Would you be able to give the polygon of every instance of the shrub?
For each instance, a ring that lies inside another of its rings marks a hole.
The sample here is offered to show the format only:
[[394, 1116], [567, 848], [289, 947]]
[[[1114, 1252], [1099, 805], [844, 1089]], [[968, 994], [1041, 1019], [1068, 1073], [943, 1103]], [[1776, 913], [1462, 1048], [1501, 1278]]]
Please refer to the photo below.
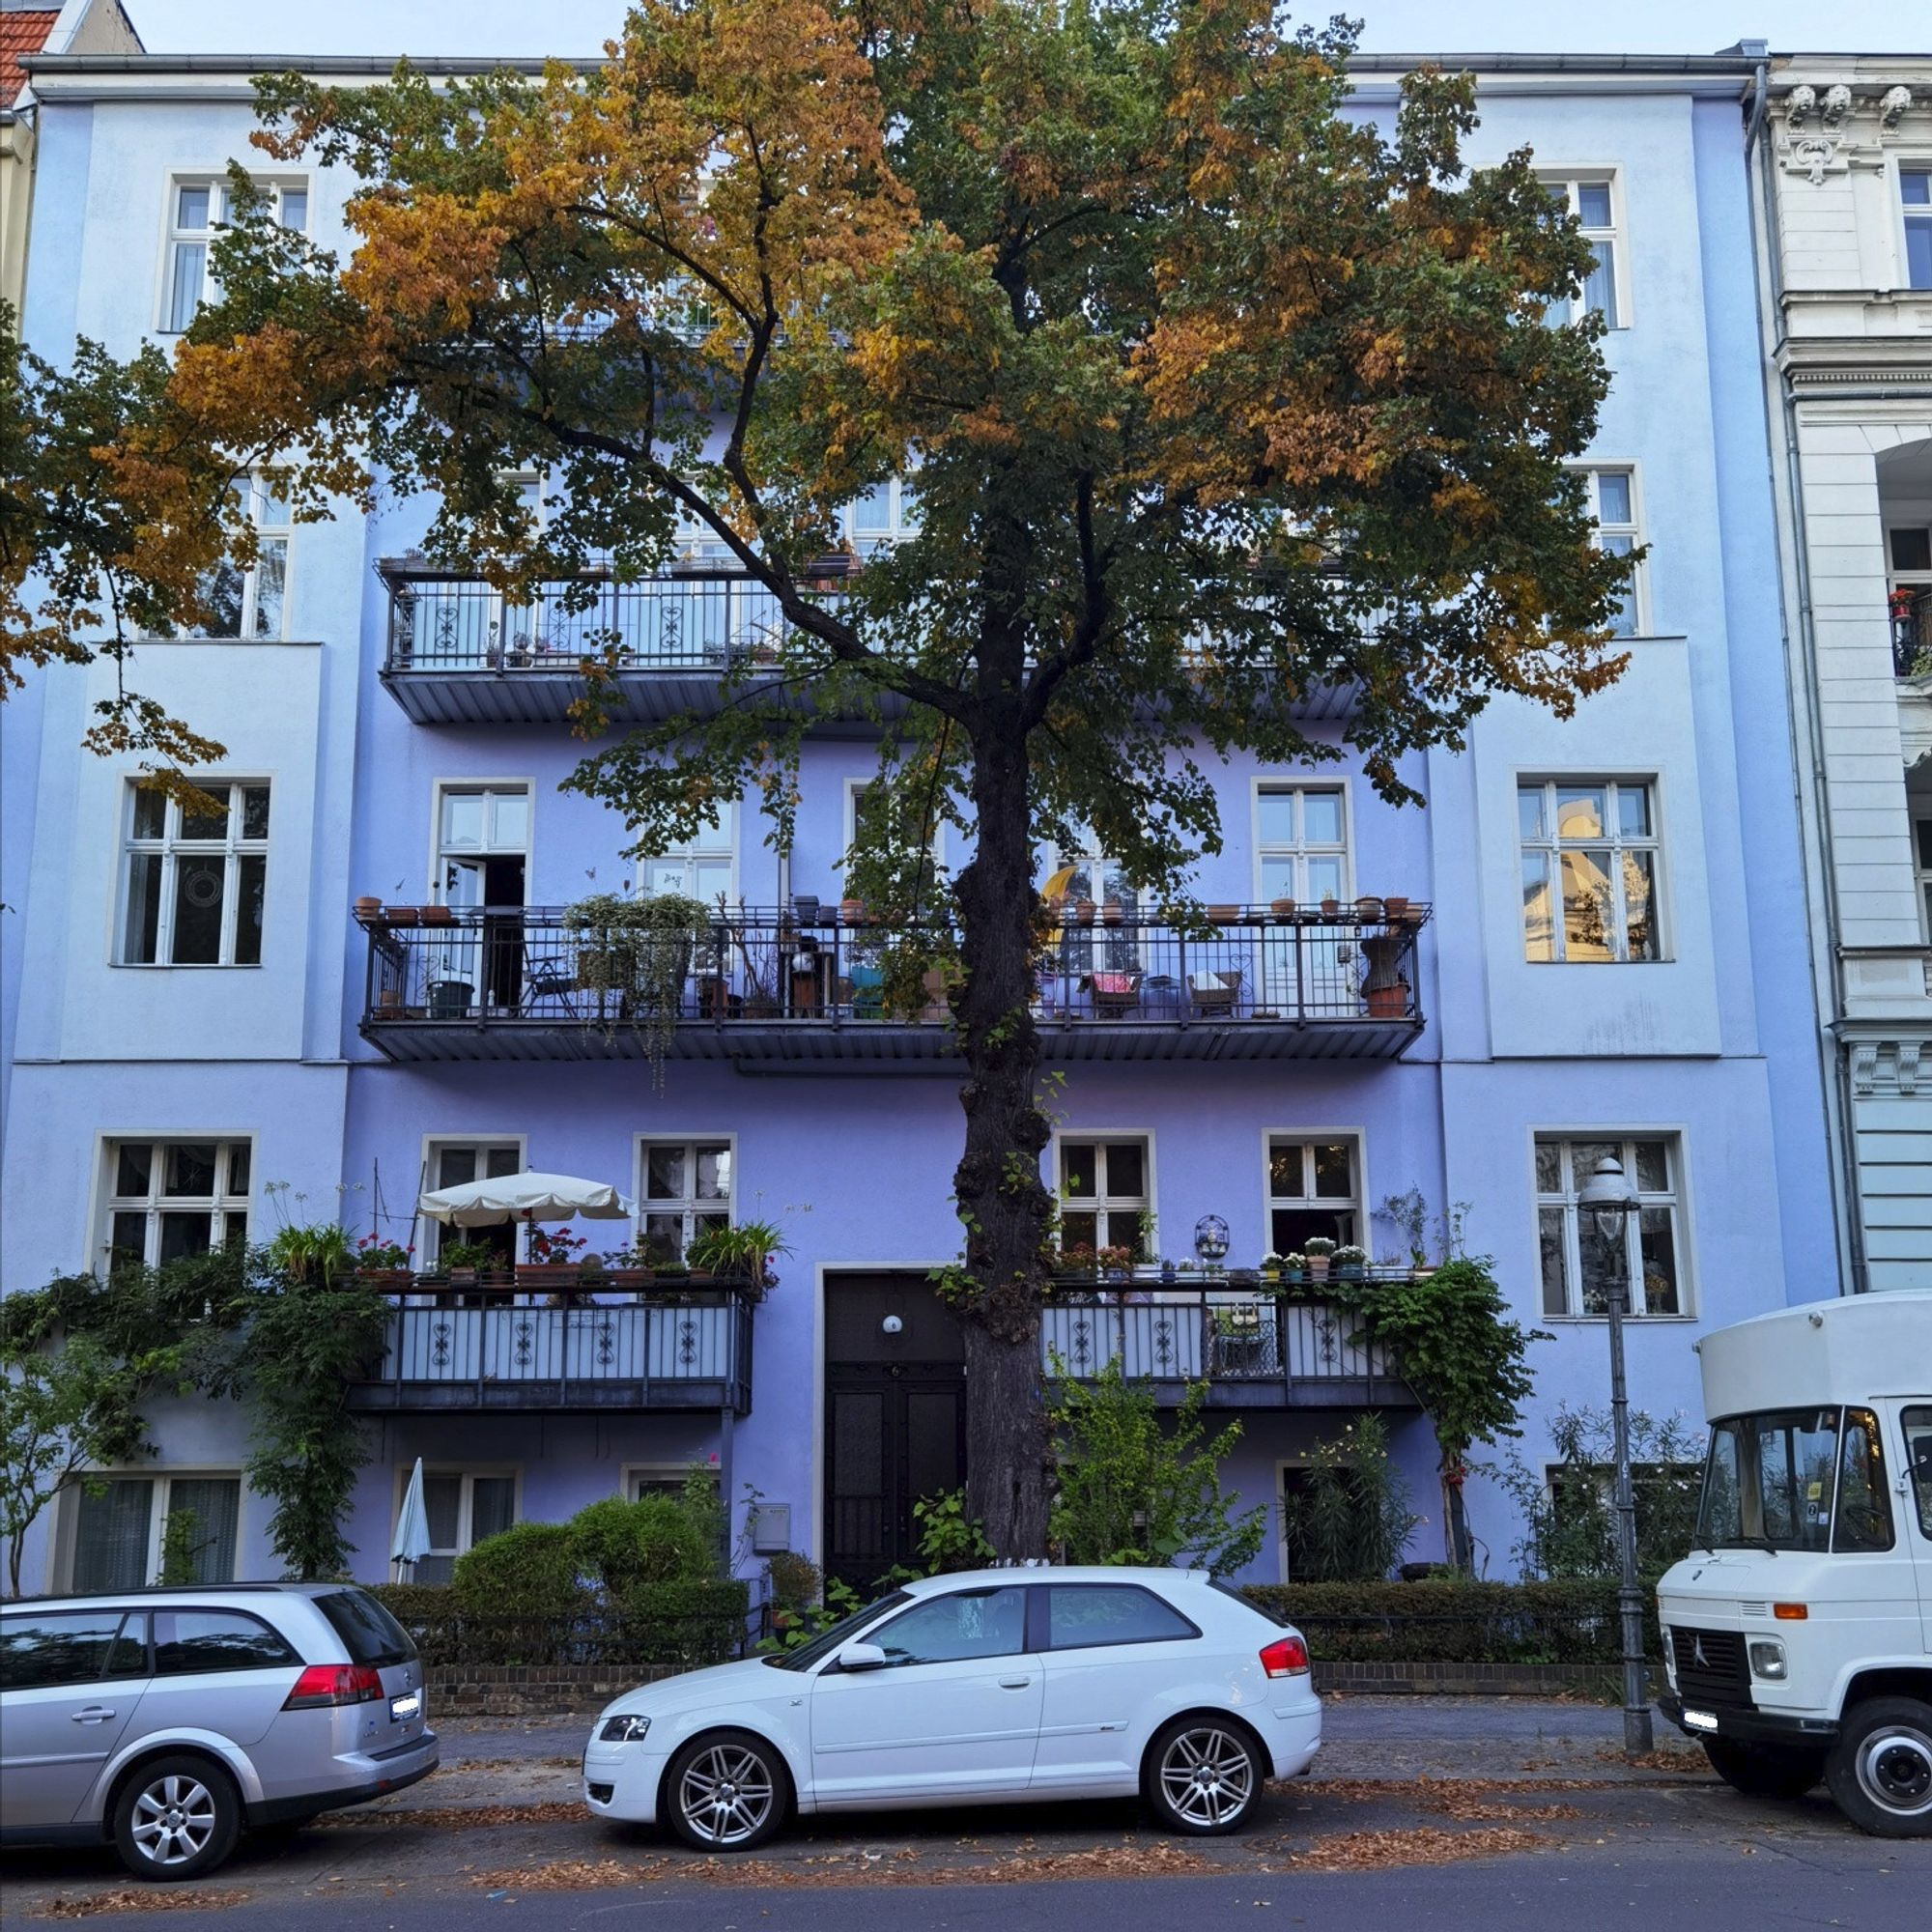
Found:
[[680, 1498], [648, 1493], [634, 1501], [612, 1496], [584, 1507], [567, 1525], [580, 1572], [599, 1582], [614, 1601], [624, 1602], [648, 1585], [708, 1577], [716, 1567], [716, 1546]]
[[450, 1588], [453, 1607], [463, 1616], [513, 1616], [534, 1620], [576, 1617], [592, 1606], [592, 1597], [583, 1582], [575, 1525], [526, 1520], [479, 1543], [456, 1560]]
[[1300, 1580], [1386, 1580], [1400, 1561], [1418, 1520], [1410, 1508], [1408, 1484], [1390, 1459], [1385, 1427], [1377, 1415], [1366, 1411], [1350, 1423], [1337, 1440], [1318, 1444], [1311, 1452], [1304, 1488], [1284, 1497], [1282, 1528], [1292, 1575]]
[[772, 1554], [767, 1564], [772, 1602], [780, 1609], [797, 1611], [815, 1606], [820, 1601], [824, 1587], [824, 1577], [819, 1568], [803, 1555], [788, 1550]]

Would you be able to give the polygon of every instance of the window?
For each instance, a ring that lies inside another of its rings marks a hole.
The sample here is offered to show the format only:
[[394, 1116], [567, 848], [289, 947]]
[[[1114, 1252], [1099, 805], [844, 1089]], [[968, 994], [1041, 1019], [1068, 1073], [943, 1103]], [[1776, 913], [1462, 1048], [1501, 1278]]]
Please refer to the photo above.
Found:
[[384, 1605], [360, 1589], [352, 1588], [315, 1598], [314, 1605], [332, 1628], [353, 1662], [382, 1667], [412, 1660], [418, 1655], [414, 1643]]
[[[430, 1546], [429, 1552], [415, 1564], [413, 1580], [422, 1584], [450, 1582], [456, 1558], [483, 1541], [511, 1527], [518, 1520], [515, 1474], [505, 1472], [425, 1472], [424, 1498]], [[411, 1472], [399, 1468], [397, 1495], [399, 1505]]]
[[1259, 899], [1264, 902], [1292, 897], [1300, 907], [1317, 906], [1323, 898], [1349, 898], [1349, 863], [1343, 788], [1264, 784], [1258, 794], [1258, 828]]
[[124, 1263], [157, 1264], [247, 1238], [252, 1143], [247, 1141], [111, 1141], [107, 1143], [107, 1249], [109, 1266]]
[[895, 477], [873, 485], [841, 512], [845, 537], [862, 557], [916, 533], [919, 522], [914, 492], [908, 480]]
[[1128, 1585], [1051, 1585], [1046, 1587], [1048, 1648], [1053, 1650], [1189, 1639], [1199, 1636], [1199, 1630], [1177, 1610], [1143, 1587]]
[[726, 1140], [691, 1140], [687, 1141], [646, 1141], [641, 1146], [641, 1239], [654, 1261], [680, 1262], [689, 1244], [700, 1233], [730, 1226], [734, 1164], [732, 1145]]
[[124, 863], [125, 887], [119, 963], [126, 965], [260, 965], [262, 955], [270, 788], [268, 783], [195, 781], [213, 807], [186, 806], [161, 792], [136, 783], [128, 786], [128, 812]]
[[1560, 304], [1554, 312], [1559, 320], [1577, 321], [1589, 314], [1602, 314], [1610, 327], [1625, 326], [1620, 289], [1619, 241], [1613, 179], [1607, 175], [1545, 182], [1558, 212], [1577, 217], [1582, 236], [1595, 251], [1596, 261], [1565, 314]]
[[[232, 190], [225, 177], [179, 180], [171, 183], [168, 249], [161, 329], [175, 334], [187, 329], [202, 302], [218, 298], [213, 260], [213, 242], [233, 217]], [[306, 183], [298, 181], [260, 184], [270, 197], [271, 212], [284, 228], [305, 233], [308, 210]]]
[[1907, 286], [1916, 289], [1932, 289], [1932, 168], [1910, 168], [1899, 171], [1905, 243]]
[[936, 1663], [1017, 1655], [1025, 1650], [1025, 1589], [1019, 1585], [967, 1590], [918, 1604], [867, 1637], [884, 1649], [891, 1664]]
[[1519, 813], [1525, 959], [1532, 961], [1588, 963], [1655, 961], [1663, 957], [1658, 913], [1660, 840], [1652, 785], [1646, 781], [1584, 780], [1527, 781], [1519, 785]]
[[1932, 943], [1932, 807], [1921, 806], [1913, 820], [1915, 869], [1925, 937]]
[[1912, 1486], [1919, 1530], [1927, 1539], [1932, 1539], [1932, 1406], [1914, 1406], [1903, 1409], [1901, 1418], [1906, 1446], [1907, 1466]]
[[1310, 1236], [1325, 1236], [1340, 1245], [1359, 1244], [1359, 1188], [1355, 1143], [1347, 1139], [1301, 1140], [1271, 1135], [1267, 1148], [1269, 1248], [1282, 1255], [1300, 1251]]
[[[1633, 1316], [1668, 1317], [1691, 1313], [1680, 1260], [1679, 1149], [1674, 1137], [1573, 1140], [1539, 1136], [1534, 1147], [1544, 1314], [1599, 1317], [1607, 1311], [1609, 1285], [1634, 1284], [1627, 1311]], [[1607, 1248], [1593, 1222], [1579, 1211], [1577, 1198], [1605, 1155], [1615, 1159], [1634, 1187], [1641, 1208]]]
[[1881, 1432], [1876, 1414], [1868, 1408], [1847, 1407], [1840, 1446], [1833, 1549], [1839, 1552], [1874, 1552], [1892, 1548], [1894, 1541]]
[[134, 1589], [158, 1580], [171, 1526], [182, 1544], [193, 1582], [214, 1584], [235, 1580], [241, 1484], [233, 1475], [156, 1475], [93, 1478], [78, 1487], [71, 1587], [77, 1592]]
[[1823, 1408], [1755, 1412], [1727, 1418], [1713, 1426], [1696, 1534], [1697, 1546], [1714, 1549], [1744, 1545], [1788, 1549], [1856, 1551], [1891, 1548], [1894, 1536], [1887, 1496], [1879, 1426], [1869, 1409]]
[[[425, 1162], [435, 1190], [466, 1185], [479, 1179], [503, 1178], [523, 1171], [526, 1161], [521, 1141], [494, 1141], [482, 1143], [431, 1142]], [[504, 1267], [514, 1263], [518, 1223], [508, 1215], [500, 1222], [458, 1228], [436, 1222], [427, 1222], [428, 1252], [426, 1264], [433, 1269], [440, 1265], [442, 1248], [458, 1243], [490, 1245]]]
[[[1634, 471], [1627, 468], [1593, 468], [1582, 470], [1590, 513], [1596, 527], [1596, 547], [1604, 553], [1630, 557], [1640, 544]], [[1612, 635], [1631, 639], [1643, 631], [1640, 593], [1645, 565], [1640, 560], [1633, 565], [1619, 608], [1611, 621]]]
[[639, 890], [643, 895], [681, 895], [711, 908], [723, 898], [728, 902], [732, 890], [734, 867], [736, 806], [728, 803], [715, 810], [708, 824], [690, 841], [639, 861]]
[[1151, 1160], [1147, 1139], [1137, 1137], [1111, 1139], [1062, 1139], [1058, 1149], [1063, 1249], [1120, 1247], [1141, 1256], [1149, 1250], [1147, 1230], [1151, 1219]]
[[157, 1609], [153, 1613], [155, 1632], [155, 1669], [157, 1676], [279, 1667], [302, 1662], [285, 1639], [256, 1617], [239, 1611], [195, 1609], [173, 1610]]
[[0, 1622], [0, 1690], [16, 1691], [92, 1683], [105, 1676], [143, 1675], [146, 1669], [145, 1616], [112, 1609], [67, 1613], [10, 1615]]

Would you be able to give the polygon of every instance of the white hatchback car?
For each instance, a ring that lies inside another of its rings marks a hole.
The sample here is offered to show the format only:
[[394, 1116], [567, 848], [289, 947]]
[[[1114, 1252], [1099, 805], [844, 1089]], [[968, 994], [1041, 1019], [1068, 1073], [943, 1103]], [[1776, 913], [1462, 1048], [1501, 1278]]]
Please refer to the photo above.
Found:
[[595, 1815], [669, 1826], [690, 1845], [706, 1851], [748, 1850], [767, 1840], [793, 1807], [802, 1812], [1141, 1794], [1168, 1830], [1200, 1834], [1235, 1832], [1251, 1817], [1265, 1778], [1305, 1773], [1320, 1744], [1321, 1713], [1303, 1638], [1199, 1571], [1031, 1567], [958, 1574], [909, 1582], [800, 1648], [669, 1678], [619, 1697], [598, 1718], [583, 1757], [585, 1802]]

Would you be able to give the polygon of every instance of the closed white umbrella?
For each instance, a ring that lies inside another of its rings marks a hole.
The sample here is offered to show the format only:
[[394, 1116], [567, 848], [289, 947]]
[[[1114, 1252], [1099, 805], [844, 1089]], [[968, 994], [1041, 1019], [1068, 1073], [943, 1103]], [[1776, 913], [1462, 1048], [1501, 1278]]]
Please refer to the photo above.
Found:
[[391, 1551], [392, 1564], [412, 1574], [415, 1565], [430, 1551], [431, 1545], [424, 1489], [423, 1460], [417, 1457], [402, 1503]]
[[435, 1220], [460, 1227], [487, 1226], [509, 1218], [539, 1221], [564, 1221], [580, 1216], [595, 1219], [622, 1219], [634, 1212], [634, 1206], [610, 1185], [549, 1173], [526, 1172], [483, 1179], [420, 1195], [418, 1210]]

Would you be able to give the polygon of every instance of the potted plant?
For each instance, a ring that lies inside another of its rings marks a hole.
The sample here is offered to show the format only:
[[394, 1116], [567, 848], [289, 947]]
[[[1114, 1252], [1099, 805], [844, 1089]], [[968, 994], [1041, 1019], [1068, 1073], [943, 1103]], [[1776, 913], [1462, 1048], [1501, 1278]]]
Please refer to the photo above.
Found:
[[390, 927], [412, 927], [421, 923], [421, 910], [418, 906], [395, 904], [384, 907], [384, 919]]
[[1362, 940], [1361, 949], [1366, 964], [1362, 992], [1370, 1018], [1400, 1019], [1407, 1017], [1410, 987], [1401, 971], [1406, 941], [1401, 933], [1385, 932]]
[[686, 1262], [694, 1274], [709, 1274], [738, 1284], [748, 1298], [757, 1302], [778, 1284], [777, 1259], [791, 1252], [776, 1223], [750, 1219], [728, 1227], [706, 1230], [696, 1236], [686, 1249]]
[[497, 1262], [497, 1250], [489, 1242], [446, 1239], [440, 1245], [439, 1271], [446, 1273], [453, 1287], [475, 1287], [479, 1273], [494, 1269]]
[[640, 1239], [618, 1249], [604, 1252], [599, 1259], [603, 1274], [602, 1285], [615, 1291], [642, 1292], [650, 1287], [654, 1279], [653, 1256]]
[[1328, 1278], [1331, 1258], [1337, 1249], [1338, 1243], [1330, 1237], [1317, 1236], [1309, 1237], [1305, 1243], [1305, 1254], [1310, 1279], [1322, 1282]]
[[1094, 921], [1096, 909], [1094, 901], [1089, 897], [1083, 896], [1075, 900], [1073, 909], [1076, 922], [1083, 925], [1091, 925]]
[[426, 926], [449, 926], [455, 923], [454, 909], [445, 904], [436, 903], [420, 907], [420, 923]]
[[1131, 1278], [1132, 1249], [1126, 1246], [1111, 1245], [1096, 1249], [1095, 1258], [1100, 1275], [1110, 1283], [1125, 1283]]
[[1101, 912], [1102, 923], [1110, 926], [1117, 926], [1122, 923], [1124, 916], [1124, 909], [1122, 901], [1118, 897], [1110, 896], [1103, 901]]
[[1402, 923], [1408, 913], [1409, 900], [1406, 895], [1386, 895], [1382, 901], [1385, 917], [1391, 923]]
[[372, 1232], [357, 1242], [355, 1259], [358, 1277], [369, 1285], [394, 1292], [407, 1290], [412, 1278], [411, 1258], [414, 1250]]
[[1282, 1264], [1284, 1282], [1288, 1285], [1296, 1285], [1306, 1281], [1309, 1264], [1307, 1256], [1299, 1251], [1292, 1251], [1282, 1258]]
[[1276, 919], [1284, 922], [1293, 921], [1295, 917], [1297, 908], [1295, 899], [1291, 896], [1279, 896], [1270, 901], [1269, 910]]
[[1356, 897], [1355, 909], [1359, 921], [1365, 924], [1379, 922], [1383, 915], [1383, 902], [1380, 896], [1367, 895]]
[[1334, 921], [1339, 915], [1339, 901], [1336, 897], [1324, 895], [1320, 902], [1321, 917], [1325, 921]]
[[1357, 1245], [1346, 1244], [1336, 1249], [1332, 1258], [1332, 1264], [1338, 1277], [1343, 1280], [1361, 1280], [1364, 1275], [1367, 1256], [1364, 1249]]
[[606, 1020], [605, 1000], [614, 994], [615, 1017], [632, 1023], [641, 1033], [655, 1080], [661, 1079], [662, 1064], [683, 1010], [684, 990], [696, 942], [710, 932], [712, 911], [701, 903], [682, 895], [661, 894], [634, 898], [614, 894], [590, 895], [563, 910], [563, 926], [575, 935], [575, 978], [579, 986], [597, 993], [598, 1020]]
[[1208, 918], [1215, 924], [1226, 925], [1239, 923], [1241, 916], [1241, 907], [1236, 904], [1220, 902], [1209, 905], [1207, 909]]
[[588, 1245], [587, 1237], [574, 1235], [567, 1225], [554, 1232], [532, 1223], [528, 1230], [528, 1261], [518, 1264], [515, 1271], [518, 1290], [554, 1291], [578, 1284], [582, 1264], [577, 1259]]
[[360, 923], [368, 923], [378, 919], [382, 912], [382, 899], [375, 895], [361, 895], [353, 900], [354, 917]]
[[1264, 1284], [1277, 1285], [1282, 1281], [1284, 1273], [1284, 1257], [1271, 1250], [1262, 1257], [1259, 1269], [1260, 1278]]

